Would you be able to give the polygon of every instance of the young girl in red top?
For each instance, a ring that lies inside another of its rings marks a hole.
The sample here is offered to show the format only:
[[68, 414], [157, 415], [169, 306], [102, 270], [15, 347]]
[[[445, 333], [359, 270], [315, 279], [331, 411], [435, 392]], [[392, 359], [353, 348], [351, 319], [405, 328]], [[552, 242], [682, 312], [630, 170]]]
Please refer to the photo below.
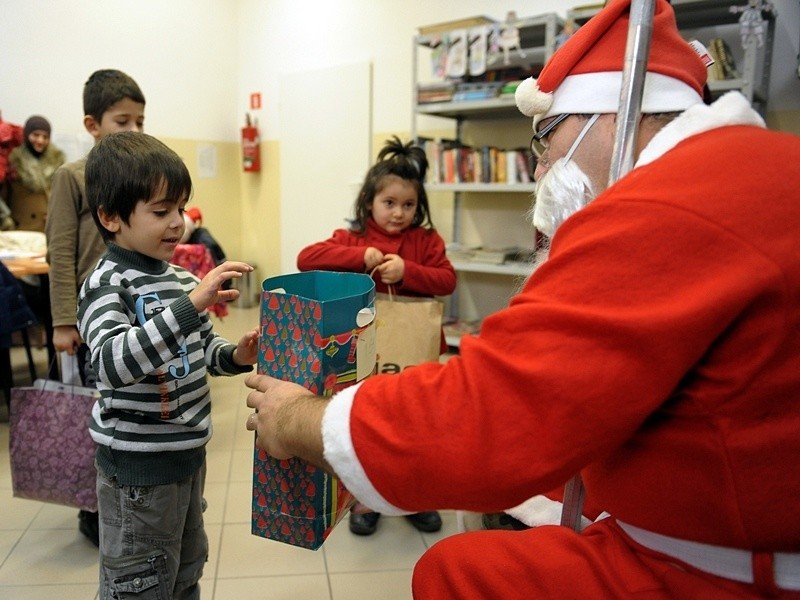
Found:
[[[449, 295], [455, 290], [456, 274], [445, 253], [445, 242], [432, 226], [424, 180], [428, 165], [424, 151], [410, 142], [404, 145], [395, 137], [386, 143], [378, 155], [377, 161], [368, 171], [354, 206], [355, 217], [350, 229], [337, 229], [329, 239], [309, 245], [298, 254], [297, 263], [299, 271], [327, 270], [371, 273], [376, 282], [376, 291], [385, 293], [391, 285], [394, 292], [401, 295], [428, 297]], [[349, 530], [360, 535], [370, 535], [375, 532], [380, 513], [371, 512], [363, 514], [350, 513]], [[439, 513], [431, 511], [406, 516], [418, 530], [429, 532], [439, 531], [442, 524]], [[442, 352], [447, 349], [442, 338]]]

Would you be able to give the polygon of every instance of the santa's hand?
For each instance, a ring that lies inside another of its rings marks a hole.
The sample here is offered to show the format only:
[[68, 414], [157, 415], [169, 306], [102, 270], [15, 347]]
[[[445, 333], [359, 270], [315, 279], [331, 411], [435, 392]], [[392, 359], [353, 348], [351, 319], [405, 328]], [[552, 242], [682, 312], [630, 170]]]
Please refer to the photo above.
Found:
[[263, 375], [251, 374], [245, 380], [245, 384], [254, 390], [247, 395], [247, 406], [256, 410], [247, 420], [247, 429], [257, 432], [256, 445], [275, 458], [284, 459], [297, 456], [327, 470], [331, 469], [324, 460], [321, 428], [322, 418], [328, 400], [312, 393], [300, 385]]

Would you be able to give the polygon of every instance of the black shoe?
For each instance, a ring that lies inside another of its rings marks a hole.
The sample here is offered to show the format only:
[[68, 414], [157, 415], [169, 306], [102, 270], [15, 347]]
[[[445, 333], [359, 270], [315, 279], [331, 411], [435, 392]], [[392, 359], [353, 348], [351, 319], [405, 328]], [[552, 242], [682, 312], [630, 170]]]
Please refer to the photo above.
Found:
[[372, 535], [376, 530], [378, 521], [381, 515], [380, 513], [374, 512], [368, 512], [362, 514], [350, 513], [349, 518], [349, 527], [351, 532], [355, 534], [365, 536]]
[[97, 547], [99, 547], [99, 526], [98, 513], [81, 510], [78, 515], [79, 521], [79, 531]]
[[434, 511], [427, 512], [422, 512], [405, 516], [417, 530], [424, 532], [436, 532], [440, 530], [442, 526], [442, 521], [438, 512]]
[[504, 512], [497, 513], [489, 513], [483, 514], [482, 519], [483, 527], [488, 530], [513, 530], [517, 531], [522, 530], [529, 529], [529, 526]]

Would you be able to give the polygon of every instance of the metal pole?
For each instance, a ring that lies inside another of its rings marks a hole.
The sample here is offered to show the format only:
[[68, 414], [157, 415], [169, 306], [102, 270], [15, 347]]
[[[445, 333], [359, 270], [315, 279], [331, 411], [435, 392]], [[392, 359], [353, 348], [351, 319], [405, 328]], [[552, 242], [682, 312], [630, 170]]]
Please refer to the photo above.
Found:
[[[633, 0], [631, 6], [619, 108], [617, 113], [616, 132], [609, 176], [609, 185], [613, 184], [633, 168], [646, 69], [652, 35], [655, 0]], [[581, 522], [585, 491], [579, 472], [565, 486], [563, 507], [561, 517], [561, 525], [569, 527], [577, 532], [581, 532]]]
[[617, 115], [617, 126], [609, 177], [609, 185], [613, 184], [632, 169], [634, 161], [645, 76], [652, 34], [655, 0], [633, 0], [631, 7], [624, 68], [619, 108]]

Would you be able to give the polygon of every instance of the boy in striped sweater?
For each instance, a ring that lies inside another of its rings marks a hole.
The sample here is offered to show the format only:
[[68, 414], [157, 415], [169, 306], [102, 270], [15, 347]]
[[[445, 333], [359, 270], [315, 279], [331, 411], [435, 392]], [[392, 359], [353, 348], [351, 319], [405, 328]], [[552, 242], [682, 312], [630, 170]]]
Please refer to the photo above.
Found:
[[203, 491], [206, 468], [205, 447], [211, 436], [210, 397], [205, 375], [233, 375], [250, 371], [257, 358], [257, 329], [246, 332], [235, 345], [215, 334], [206, 309], [217, 302], [236, 299], [239, 291], [222, 289], [225, 282], [253, 270], [247, 263], [227, 261], [215, 268], [201, 281], [188, 271], [168, 263], [184, 230], [183, 212], [193, 189], [189, 172], [179, 156], [156, 139], [140, 132], [113, 133], [99, 141], [89, 154], [86, 167], [87, 200], [108, 249], [84, 283], [79, 296], [78, 323], [81, 336], [88, 343], [101, 397], [93, 408], [89, 431], [97, 444], [98, 496], [100, 519], [100, 599], [118, 598], [128, 590], [158, 589], [162, 598], [199, 598], [199, 583], [208, 552], [208, 541], [203, 525]]

